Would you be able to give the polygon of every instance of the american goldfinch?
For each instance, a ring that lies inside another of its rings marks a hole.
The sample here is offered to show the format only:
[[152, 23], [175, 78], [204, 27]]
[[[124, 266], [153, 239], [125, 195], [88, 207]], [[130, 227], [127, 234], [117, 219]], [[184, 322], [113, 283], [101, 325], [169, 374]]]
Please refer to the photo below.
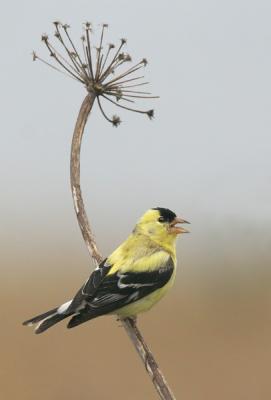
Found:
[[22, 323], [29, 326], [36, 324], [35, 333], [41, 333], [65, 318], [73, 316], [66, 327], [71, 328], [102, 315], [109, 314], [115, 314], [120, 318], [135, 317], [140, 313], [148, 310], [161, 299], [173, 284], [176, 272], [176, 251], [175, 244], [177, 235], [189, 231], [176, 224], [189, 223], [177, 217], [175, 213], [165, 208], [157, 207], [147, 211], [139, 220], [130, 236], [106, 259], [96, 268], [74, 298], [58, 307]]

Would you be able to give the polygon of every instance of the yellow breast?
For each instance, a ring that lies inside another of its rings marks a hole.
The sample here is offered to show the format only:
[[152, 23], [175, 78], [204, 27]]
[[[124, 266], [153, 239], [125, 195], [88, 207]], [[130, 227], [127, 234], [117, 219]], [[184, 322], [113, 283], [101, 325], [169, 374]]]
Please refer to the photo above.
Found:
[[173, 272], [173, 273], [170, 279], [166, 285], [152, 293], [141, 299], [121, 308], [120, 309], [115, 311], [114, 314], [116, 314], [122, 318], [130, 317], [134, 317], [140, 313], [147, 311], [155, 305], [167, 292], [172, 286], [174, 282], [176, 274], [176, 265]]

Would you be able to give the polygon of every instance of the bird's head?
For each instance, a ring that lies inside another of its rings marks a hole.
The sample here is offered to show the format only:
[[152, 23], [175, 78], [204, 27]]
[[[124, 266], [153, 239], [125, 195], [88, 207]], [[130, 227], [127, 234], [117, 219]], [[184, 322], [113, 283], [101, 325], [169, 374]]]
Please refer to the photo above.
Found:
[[140, 219], [136, 226], [136, 231], [144, 234], [148, 236], [153, 240], [162, 245], [166, 244], [170, 244], [174, 242], [178, 234], [190, 232], [183, 227], [179, 225], [189, 222], [185, 220], [177, 217], [175, 213], [168, 209], [159, 207], [157, 207], [147, 211]]

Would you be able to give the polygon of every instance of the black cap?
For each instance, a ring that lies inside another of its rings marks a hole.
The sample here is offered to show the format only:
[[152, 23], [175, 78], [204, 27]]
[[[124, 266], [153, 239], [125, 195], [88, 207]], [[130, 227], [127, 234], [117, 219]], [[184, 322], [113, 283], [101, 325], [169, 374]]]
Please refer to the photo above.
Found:
[[170, 210], [169, 209], [160, 207], [157, 207], [152, 209], [155, 210], [159, 211], [160, 215], [163, 219], [165, 222], [169, 222], [170, 223], [176, 218], [176, 214]]

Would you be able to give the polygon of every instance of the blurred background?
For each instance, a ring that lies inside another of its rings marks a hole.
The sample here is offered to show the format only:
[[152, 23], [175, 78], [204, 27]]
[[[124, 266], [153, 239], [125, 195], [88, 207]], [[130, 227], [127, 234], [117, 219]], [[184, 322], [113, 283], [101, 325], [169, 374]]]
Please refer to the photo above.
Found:
[[111, 128], [95, 107], [87, 126], [82, 151], [82, 186], [88, 213], [102, 253], [106, 256], [129, 234], [140, 215], [148, 208], [158, 206], [168, 207], [191, 222], [191, 233], [178, 241], [179, 268], [177, 282], [170, 294], [153, 310], [139, 319], [139, 325], [178, 399], [195, 400], [270, 399], [271, 335], [270, 227], [271, 181], [270, 99], [271, 87], [271, 3], [266, 0], [203, 1], [160, 2], [139, 0], [135, 2], [101, 0], [69, 2], [37, 1], [9, 2], [2, 11], [0, 44], [1, 48], [1, 130], [0, 141], [1, 163], [1, 267], [0, 394], [2, 399], [39, 400], [72, 399], [157, 399], [156, 394], [136, 353], [124, 331], [112, 317], [104, 317], [70, 331], [61, 323], [43, 335], [35, 336], [32, 330], [21, 326], [22, 321], [70, 299], [93, 269], [75, 219], [69, 185], [69, 154], [71, 137], [78, 110], [85, 93], [82, 86], [30, 59], [33, 48], [44, 58], [49, 58], [40, 40], [41, 33], [54, 33], [51, 22], [57, 19], [71, 24], [73, 37], [81, 37], [82, 21], [91, 20], [97, 37], [102, 22], [110, 24], [105, 42], [116, 42], [122, 37], [128, 37], [127, 50], [135, 61], [145, 56], [149, 61], [145, 77], [152, 82], [151, 91], [162, 98], [147, 103], [146, 108], [155, 108], [155, 120], [106, 106], [109, 114], [118, 113], [123, 122], [118, 129]]

